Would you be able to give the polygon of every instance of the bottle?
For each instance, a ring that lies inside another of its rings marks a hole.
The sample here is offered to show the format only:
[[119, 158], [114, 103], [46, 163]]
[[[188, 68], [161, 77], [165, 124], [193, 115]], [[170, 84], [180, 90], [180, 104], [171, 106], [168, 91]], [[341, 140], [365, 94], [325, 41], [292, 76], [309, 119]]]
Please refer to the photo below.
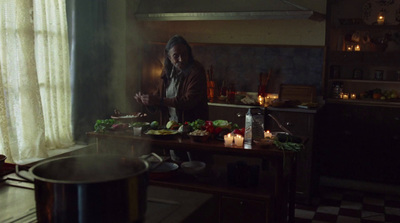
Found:
[[220, 92], [220, 96], [227, 96], [227, 89], [225, 85], [225, 81], [222, 81], [221, 89]]
[[236, 92], [234, 83], [231, 83], [228, 90], [227, 97], [227, 101], [230, 103], [235, 103], [235, 98]]
[[245, 121], [245, 129], [244, 140], [244, 144], [251, 144], [252, 142], [252, 127], [253, 119], [251, 111], [251, 109], [250, 107], [247, 113], [246, 112]]
[[[253, 111], [252, 118], [253, 122], [252, 123], [252, 139], [257, 140], [262, 140], [260, 139], [264, 138], [264, 115], [262, 110], [260, 109], [254, 109]], [[255, 112], [256, 111], [258, 112]]]

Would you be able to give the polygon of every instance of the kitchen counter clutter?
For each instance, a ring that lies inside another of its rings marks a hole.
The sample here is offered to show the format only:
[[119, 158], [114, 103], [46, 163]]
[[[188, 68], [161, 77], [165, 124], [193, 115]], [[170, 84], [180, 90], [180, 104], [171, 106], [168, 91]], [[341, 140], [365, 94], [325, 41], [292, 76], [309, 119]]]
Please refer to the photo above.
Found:
[[[169, 154], [169, 150], [188, 152], [205, 158], [206, 167], [205, 174], [199, 175], [192, 175], [186, 174], [179, 168], [172, 177], [164, 179], [152, 179], [149, 184], [154, 185], [214, 194], [219, 205], [217, 210], [218, 216], [216, 222], [262, 222], [294, 222], [294, 194], [296, 169], [296, 153], [292, 151], [283, 151], [278, 149], [273, 145], [264, 146], [253, 144], [249, 147], [225, 146], [223, 141], [214, 139], [203, 142], [196, 142], [181, 136], [171, 139], [159, 139], [143, 135], [135, 137], [131, 131], [111, 131], [103, 133], [89, 132], [86, 134], [95, 141], [98, 153], [110, 153], [119, 152], [140, 155], [153, 152], [163, 155]], [[245, 157], [259, 161], [260, 165], [255, 165], [241, 162]], [[228, 157], [235, 161], [226, 164], [219, 161], [220, 157]], [[228, 170], [227, 166], [231, 166], [240, 171], [233, 172]]]
[[[273, 132], [280, 132], [284, 131], [282, 127], [290, 131], [295, 135], [300, 136], [308, 140], [303, 149], [297, 156], [296, 191], [296, 202], [310, 204], [313, 195], [313, 191], [317, 188], [319, 176], [317, 159], [318, 153], [318, 148], [317, 135], [321, 132], [317, 130], [317, 125], [320, 121], [324, 103], [317, 98], [315, 90], [312, 86], [294, 85], [281, 85], [282, 90], [279, 95], [280, 102], [289, 101], [305, 103], [310, 102], [317, 105], [317, 107], [300, 106], [295, 106], [290, 103], [275, 103], [267, 107], [255, 106], [236, 105], [219, 102], [209, 103], [209, 113], [211, 119], [216, 119], [225, 118], [233, 121], [240, 126], [244, 126], [245, 119], [245, 115], [249, 108], [258, 108], [264, 115], [264, 129]], [[274, 121], [273, 117], [278, 121]]]

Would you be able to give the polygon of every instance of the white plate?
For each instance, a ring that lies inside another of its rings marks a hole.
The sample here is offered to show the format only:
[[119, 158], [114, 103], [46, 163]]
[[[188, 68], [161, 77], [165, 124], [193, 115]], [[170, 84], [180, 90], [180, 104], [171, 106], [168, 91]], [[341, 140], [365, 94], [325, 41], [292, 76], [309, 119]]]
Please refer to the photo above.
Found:
[[369, 25], [376, 25], [377, 23], [377, 18], [378, 14], [381, 10], [385, 12], [385, 25], [398, 25], [400, 22], [400, 0], [367, 0], [363, 6], [363, 11], [362, 16], [365, 23]]

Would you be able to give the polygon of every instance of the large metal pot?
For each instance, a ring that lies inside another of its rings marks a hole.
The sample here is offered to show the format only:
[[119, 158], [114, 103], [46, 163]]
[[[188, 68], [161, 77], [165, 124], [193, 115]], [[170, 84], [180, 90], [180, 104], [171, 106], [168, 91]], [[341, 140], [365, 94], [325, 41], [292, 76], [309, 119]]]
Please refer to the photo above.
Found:
[[145, 216], [147, 200], [148, 173], [149, 165], [147, 161], [137, 158], [130, 158], [118, 155], [98, 155], [71, 156], [54, 159], [41, 162], [28, 169], [33, 178], [35, 189], [35, 193], [37, 216], [39, 222], [63, 222], [67, 223], [76, 222], [84, 223], [101, 222], [142, 222]]

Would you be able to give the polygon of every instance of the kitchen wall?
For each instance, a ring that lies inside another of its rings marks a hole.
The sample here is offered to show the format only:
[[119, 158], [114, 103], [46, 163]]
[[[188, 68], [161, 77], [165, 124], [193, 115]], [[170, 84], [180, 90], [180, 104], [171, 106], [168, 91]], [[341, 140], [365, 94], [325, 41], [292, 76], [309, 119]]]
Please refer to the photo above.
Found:
[[[145, 43], [158, 42], [165, 43], [173, 34], [179, 34], [185, 37], [190, 43], [231, 44], [248, 44], [314, 47], [323, 47], [325, 39], [325, 21], [320, 22], [308, 20], [257, 20], [235, 21], [187, 21], [173, 22], [137, 21], [134, 16], [139, 0], [100, 0], [106, 7], [106, 17], [103, 18], [84, 7], [80, 7], [79, 4], [89, 4], [89, 0], [66, 0], [73, 10], [69, 11], [69, 15], [81, 15], [76, 24], [89, 24], [96, 20], [104, 20], [104, 27], [100, 30], [94, 29], [94, 33], [102, 33], [101, 45], [97, 45], [98, 49], [109, 50], [107, 54], [110, 58], [105, 62], [97, 59], [94, 51], [80, 49], [81, 58], [85, 57], [92, 64], [83, 64], [82, 60], [74, 61], [89, 71], [95, 65], [108, 67], [101, 70], [91, 70], [87, 75], [84, 69], [75, 74], [78, 78], [78, 84], [81, 92], [73, 97], [78, 100], [82, 100], [79, 105], [81, 107], [77, 124], [75, 137], [80, 138], [88, 131], [93, 130], [93, 124], [98, 119], [107, 118], [112, 112], [112, 108], [117, 108], [123, 112], [131, 112], [143, 109], [133, 99], [134, 94], [140, 90], [143, 59], [142, 55], [145, 49]], [[291, 0], [297, 4], [324, 14], [326, 6], [326, 0]], [[77, 30], [69, 24], [70, 36], [83, 47], [88, 44], [98, 41], [95, 35], [89, 39], [85, 36], [85, 29], [81, 27], [81, 34], [77, 35]], [[77, 50], [72, 47], [72, 51]], [[91, 62], [88, 58], [92, 58]]]
[[[132, 4], [132, 11], [127, 12], [127, 46], [134, 46], [138, 49], [146, 50], [140, 44], [153, 42], [164, 43], [172, 36], [176, 34], [184, 36], [189, 43], [211, 44], [254, 45], [268, 45], [279, 46], [324, 47], [325, 41], [325, 21], [320, 22], [308, 20], [257, 20], [235, 21], [137, 21], [134, 16], [135, 8], [137, 5]], [[293, 0], [292, 2], [312, 10], [325, 14], [326, 10], [326, 0]], [[139, 68], [135, 63], [141, 61], [140, 55], [133, 52], [127, 55], [127, 71], [131, 73], [139, 72], [139, 70], [132, 70]], [[130, 86], [127, 89], [128, 95], [135, 93], [134, 88]], [[141, 37], [130, 39], [130, 35], [134, 33], [139, 33]], [[135, 107], [135, 102], [130, 105]], [[136, 67], [131, 69], [131, 65]]]
[[[322, 77], [324, 58], [324, 51], [323, 47], [277, 46], [266, 45], [234, 44], [191, 44], [192, 50], [196, 60], [200, 61], [207, 70], [213, 70], [212, 78], [216, 84], [216, 93], [221, 86], [223, 81], [226, 87], [233, 86], [237, 92], [258, 92], [260, 73], [264, 74], [264, 80], [269, 72], [270, 76], [265, 92], [270, 93], [279, 94], [280, 84], [290, 84], [311, 85], [316, 86], [317, 93], [321, 93]], [[163, 58], [164, 44], [150, 44], [145, 48], [146, 52], [143, 61], [143, 78], [142, 90], [150, 91], [154, 91], [161, 71]]]
[[[173, 35], [178, 34], [183, 36], [191, 43], [212, 43], [235, 44], [253, 44], [276, 45], [305, 46], [324, 46], [325, 40], [325, 21], [320, 22], [309, 20], [259, 20], [237, 21], [176, 21], [172, 22], [160, 21], [137, 21], [134, 15], [140, 0], [108, 0], [110, 31], [110, 35], [114, 58], [113, 60], [114, 64], [112, 72], [115, 77], [112, 82], [112, 86], [117, 92], [114, 99], [116, 106], [122, 110], [139, 109], [138, 106], [132, 99], [133, 94], [139, 90], [140, 86], [140, 77], [141, 69], [143, 44], [150, 42], [166, 42]], [[325, 14], [326, 10], [326, 0], [292, 0], [291, 2], [306, 8]]]

